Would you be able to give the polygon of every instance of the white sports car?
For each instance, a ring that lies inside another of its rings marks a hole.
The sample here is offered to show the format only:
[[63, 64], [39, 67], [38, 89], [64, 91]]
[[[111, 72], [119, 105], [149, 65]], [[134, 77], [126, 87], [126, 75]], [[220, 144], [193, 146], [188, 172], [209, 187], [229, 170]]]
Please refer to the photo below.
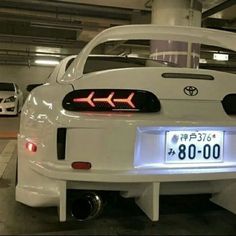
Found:
[[[156, 66], [152, 63], [140, 63], [139, 59], [133, 60], [125, 59], [126, 65], [122, 62], [120, 67], [109, 58], [109, 63], [100, 62], [102, 69], [86, 70], [86, 63], [92, 50], [99, 44], [117, 41], [138, 40], [171, 40], [210, 45], [235, 51], [236, 34], [208, 29], [189, 27], [162, 27], [154, 25], [131, 25], [111, 28], [101, 33], [90, 42], [74, 60], [63, 77], [57, 78], [55, 82], [43, 85], [33, 90], [24, 105], [21, 116], [20, 131], [18, 137], [18, 180], [16, 188], [16, 200], [32, 207], [41, 207], [54, 206], [58, 207], [60, 221], [66, 221], [67, 207], [71, 208], [74, 216], [81, 220], [91, 218], [97, 215], [102, 207], [102, 194], [110, 191], [119, 193], [126, 198], [134, 198], [137, 204], [151, 220], [157, 221], [159, 217], [159, 194], [188, 194], [211, 193], [213, 202], [236, 214], [235, 196], [236, 192], [236, 117], [236, 75], [212, 70]], [[99, 59], [93, 66], [98, 67]], [[108, 68], [113, 63], [114, 69]], [[70, 198], [71, 190], [74, 195]]]
[[23, 105], [23, 94], [19, 88], [17, 84], [13, 83], [5, 82], [0, 82], [0, 115], [16, 115], [20, 112]]

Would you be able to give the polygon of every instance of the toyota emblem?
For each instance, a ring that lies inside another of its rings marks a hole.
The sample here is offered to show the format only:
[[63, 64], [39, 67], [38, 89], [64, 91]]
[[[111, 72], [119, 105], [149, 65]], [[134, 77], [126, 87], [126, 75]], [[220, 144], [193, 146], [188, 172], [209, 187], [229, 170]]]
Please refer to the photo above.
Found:
[[196, 96], [198, 93], [198, 89], [196, 87], [192, 86], [186, 86], [184, 89], [184, 93], [189, 96]]

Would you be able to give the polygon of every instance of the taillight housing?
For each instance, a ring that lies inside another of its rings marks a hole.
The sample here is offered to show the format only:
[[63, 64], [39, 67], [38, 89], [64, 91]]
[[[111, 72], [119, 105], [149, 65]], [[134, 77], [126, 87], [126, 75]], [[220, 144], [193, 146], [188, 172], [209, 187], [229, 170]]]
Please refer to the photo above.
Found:
[[236, 94], [229, 94], [225, 96], [222, 101], [222, 104], [225, 111], [228, 115], [236, 115]]
[[82, 89], [73, 91], [66, 95], [63, 101], [63, 109], [71, 111], [121, 111], [144, 112], [156, 112], [160, 111], [160, 102], [156, 96], [152, 93], [147, 91], [140, 90], [122, 89]]

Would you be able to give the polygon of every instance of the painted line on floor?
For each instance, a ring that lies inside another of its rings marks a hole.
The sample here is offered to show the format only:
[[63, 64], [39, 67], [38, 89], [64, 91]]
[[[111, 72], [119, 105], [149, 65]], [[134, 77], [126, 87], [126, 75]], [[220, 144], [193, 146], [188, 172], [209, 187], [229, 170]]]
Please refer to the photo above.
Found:
[[0, 139], [3, 139], [8, 138], [6, 139], [13, 138], [17, 138], [17, 132], [0, 132]]
[[0, 178], [1, 178], [8, 164], [12, 157], [16, 147], [17, 141], [15, 140], [12, 140], [8, 141], [8, 142], [3, 150], [0, 155]]

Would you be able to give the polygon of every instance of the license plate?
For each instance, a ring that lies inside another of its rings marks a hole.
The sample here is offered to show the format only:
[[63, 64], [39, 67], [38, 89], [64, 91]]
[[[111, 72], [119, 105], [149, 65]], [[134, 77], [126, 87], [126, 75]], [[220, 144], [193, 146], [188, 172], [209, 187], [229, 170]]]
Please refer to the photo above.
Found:
[[223, 162], [223, 147], [224, 131], [166, 131], [166, 146], [165, 151], [166, 149], [165, 162], [168, 163], [174, 163], [178, 164], [183, 163], [204, 163]]

